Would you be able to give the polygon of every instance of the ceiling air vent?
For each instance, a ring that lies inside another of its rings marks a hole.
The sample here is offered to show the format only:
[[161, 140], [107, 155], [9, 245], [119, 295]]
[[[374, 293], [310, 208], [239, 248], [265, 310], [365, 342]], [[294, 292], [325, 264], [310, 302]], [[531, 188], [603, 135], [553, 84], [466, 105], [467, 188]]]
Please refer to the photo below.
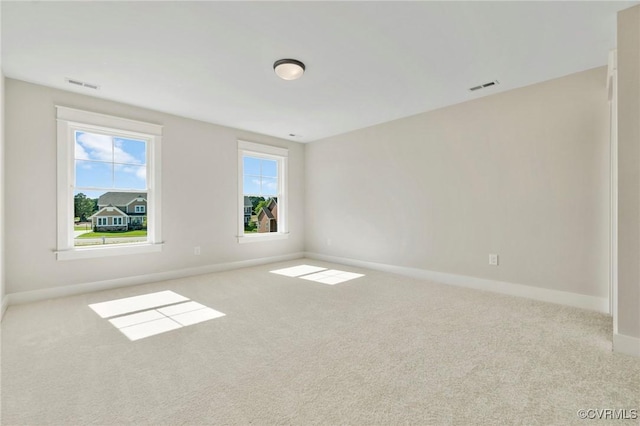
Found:
[[70, 84], [76, 85], [82, 87], [84, 87], [96, 90], [100, 87], [99, 86], [95, 84], [85, 82], [78, 80], [67, 78], [66, 81]]
[[470, 88], [469, 91], [473, 91], [471, 92], [477, 91], [481, 89], [493, 86], [499, 84], [499, 82], [498, 80], [494, 80], [494, 81], [489, 82], [476, 86]]

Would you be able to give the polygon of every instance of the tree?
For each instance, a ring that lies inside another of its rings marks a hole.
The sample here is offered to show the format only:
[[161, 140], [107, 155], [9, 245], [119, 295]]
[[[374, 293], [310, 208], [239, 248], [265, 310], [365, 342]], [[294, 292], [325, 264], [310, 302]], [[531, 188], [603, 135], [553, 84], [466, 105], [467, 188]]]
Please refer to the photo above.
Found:
[[254, 214], [258, 214], [259, 211], [258, 206], [258, 205], [261, 201], [265, 201], [265, 198], [261, 196], [249, 196], [249, 198], [252, 204], [252, 207]]
[[244, 227], [246, 233], [247, 232], [255, 232], [257, 227], [257, 226], [256, 222], [250, 222]]
[[262, 196], [263, 200], [259, 201], [256, 206], [255, 210], [255, 214], [259, 214], [261, 209], [264, 207], [266, 208], [270, 202], [271, 200], [275, 200], [277, 204], [277, 198], [275, 197], [270, 197], [265, 200]]
[[78, 218], [82, 223], [88, 220], [87, 218], [93, 214], [97, 209], [97, 200], [91, 199], [86, 197], [86, 195], [82, 193], [79, 193], [74, 196], [74, 216]]
[[265, 200], [263, 199], [257, 203], [257, 205], [255, 209], [255, 213], [258, 214], [259, 214], [262, 208], [267, 206], [269, 202], [269, 200]]

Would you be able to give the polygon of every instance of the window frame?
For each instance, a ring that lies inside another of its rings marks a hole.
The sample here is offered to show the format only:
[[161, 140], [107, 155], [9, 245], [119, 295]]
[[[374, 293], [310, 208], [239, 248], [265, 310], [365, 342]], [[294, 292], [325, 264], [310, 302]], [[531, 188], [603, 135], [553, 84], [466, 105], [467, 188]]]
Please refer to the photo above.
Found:
[[[57, 129], [57, 248], [54, 252], [58, 260], [69, 260], [141, 253], [158, 252], [162, 250], [161, 221], [161, 176], [160, 172], [161, 156], [162, 125], [144, 122], [56, 105]], [[147, 205], [151, 207], [147, 216], [147, 242], [140, 243], [78, 247], [74, 246], [73, 230], [74, 226], [74, 211], [73, 194], [75, 186], [75, 134], [78, 130], [106, 134], [114, 136], [144, 140], [147, 144]]]
[[[238, 140], [238, 229], [237, 238], [239, 243], [255, 242], [277, 240], [285, 239], [289, 238], [288, 209], [288, 149], [246, 141]], [[271, 160], [275, 160], [277, 164], [277, 169], [278, 189], [277, 193], [278, 205], [278, 231], [274, 232], [245, 234], [244, 229], [244, 165], [243, 158], [245, 155], [253, 157]]]

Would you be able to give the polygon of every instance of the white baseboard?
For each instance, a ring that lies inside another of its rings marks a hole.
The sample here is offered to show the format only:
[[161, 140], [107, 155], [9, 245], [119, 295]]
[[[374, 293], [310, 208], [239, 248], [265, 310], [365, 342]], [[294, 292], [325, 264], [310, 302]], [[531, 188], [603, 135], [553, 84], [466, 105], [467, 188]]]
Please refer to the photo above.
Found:
[[516, 296], [553, 303], [586, 309], [609, 314], [609, 304], [607, 298], [584, 295], [568, 292], [486, 279], [468, 276], [438, 272], [415, 268], [404, 267], [372, 262], [333, 256], [310, 252], [306, 252], [305, 257], [318, 260], [388, 272], [420, 279], [428, 280], [440, 283], [481, 290]]
[[198, 267], [176, 270], [122, 278], [86, 283], [29, 291], [7, 294], [3, 299], [3, 313], [5, 306], [39, 301], [54, 298], [63, 297], [92, 292], [143, 284], [211, 273], [248, 267], [277, 262], [297, 259], [304, 257], [303, 253], [299, 252], [286, 255], [276, 256], [210, 265]]
[[614, 333], [613, 338], [613, 351], [626, 354], [640, 357], [640, 338]]

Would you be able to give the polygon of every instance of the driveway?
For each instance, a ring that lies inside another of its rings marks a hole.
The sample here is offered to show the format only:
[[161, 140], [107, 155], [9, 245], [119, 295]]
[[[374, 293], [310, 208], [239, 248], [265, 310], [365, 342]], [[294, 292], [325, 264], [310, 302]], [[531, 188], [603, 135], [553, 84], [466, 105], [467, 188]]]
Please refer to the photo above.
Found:
[[86, 230], [78, 231], [74, 231], [74, 239], [81, 235], [93, 231], [90, 229]]

